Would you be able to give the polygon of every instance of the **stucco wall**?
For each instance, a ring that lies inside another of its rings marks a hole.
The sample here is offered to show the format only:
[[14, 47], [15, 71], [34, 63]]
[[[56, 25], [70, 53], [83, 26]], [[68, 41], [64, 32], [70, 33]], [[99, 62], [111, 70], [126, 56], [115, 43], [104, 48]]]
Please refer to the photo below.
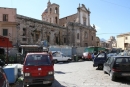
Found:
[[72, 14], [74, 15], [67, 16], [63, 18], [59, 19], [59, 25], [62, 26], [66, 26], [67, 22], [76, 22], [76, 21], [78, 14]]
[[3, 14], [8, 14], [8, 21], [11, 22], [16, 22], [16, 9], [14, 8], [1, 8], [0, 6], [0, 21], [3, 21]]
[[[8, 35], [4, 37], [10, 38], [8, 39], [13, 42], [11, 43], [14, 45], [15, 45], [17, 40], [16, 37], [17, 37], [16, 24], [16, 13], [17, 13], [15, 8], [4, 8], [0, 7], [0, 35], [2, 35], [3, 37], [3, 29], [7, 29], [8, 30], [7, 34]], [[7, 14], [8, 16], [8, 21], [3, 21], [3, 14]]]

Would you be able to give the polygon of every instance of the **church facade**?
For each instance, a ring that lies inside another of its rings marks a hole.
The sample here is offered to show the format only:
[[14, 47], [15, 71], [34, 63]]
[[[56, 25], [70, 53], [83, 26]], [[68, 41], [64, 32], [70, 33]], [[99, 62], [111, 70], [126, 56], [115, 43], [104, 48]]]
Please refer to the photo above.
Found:
[[77, 46], [75, 47], [82, 46], [80, 47], [87, 46], [99, 46], [100, 40], [97, 36], [96, 38], [96, 32], [95, 25], [91, 26], [90, 23], [90, 13], [89, 9], [86, 8], [84, 4], [78, 6], [77, 11], [78, 12], [72, 15], [68, 16], [67, 16], [63, 18], [59, 18], [59, 12], [60, 14], [59, 6], [58, 4], [52, 3], [49, 0], [47, 4], [47, 8], [45, 9], [41, 15], [42, 19], [42, 20], [35, 19], [30, 17], [27, 17], [22, 15], [16, 14], [16, 28], [18, 28], [14, 31], [12, 31], [17, 33], [15, 34], [18, 34], [13, 36], [17, 36], [15, 40], [17, 40], [12, 44], [16, 45], [25, 44], [39, 44], [41, 41], [46, 40], [48, 41], [49, 45], [60, 45]]

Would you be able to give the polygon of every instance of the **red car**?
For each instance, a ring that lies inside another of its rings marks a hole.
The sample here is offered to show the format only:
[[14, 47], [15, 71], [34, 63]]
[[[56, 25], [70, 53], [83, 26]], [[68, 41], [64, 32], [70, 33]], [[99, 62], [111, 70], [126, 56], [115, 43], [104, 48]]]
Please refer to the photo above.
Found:
[[88, 52], [84, 52], [82, 58], [84, 60], [92, 60], [92, 55], [91, 57], [92, 54]]
[[9, 87], [9, 83], [7, 79], [6, 74], [5, 74], [3, 69], [2, 68], [1, 66], [0, 68], [0, 87]]
[[23, 72], [24, 78], [23, 83], [24, 87], [28, 86], [26, 85], [41, 84], [45, 84], [52, 85], [52, 84], [54, 80], [54, 72], [53, 63], [51, 59], [52, 59], [49, 53], [47, 52], [41, 52], [37, 53], [27, 53], [26, 57], [24, 61], [23, 68]]

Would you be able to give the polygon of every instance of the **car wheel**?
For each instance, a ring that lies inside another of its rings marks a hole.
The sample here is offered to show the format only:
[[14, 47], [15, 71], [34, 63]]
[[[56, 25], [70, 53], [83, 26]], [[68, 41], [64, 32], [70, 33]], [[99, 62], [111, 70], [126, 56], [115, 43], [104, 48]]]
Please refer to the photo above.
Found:
[[107, 73], [103, 67], [103, 70], [104, 74], [108, 74]]
[[67, 62], [70, 62], [72, 60], [68, 59]]
[[23, 84], [23, 87], [27, 87], [28, 86]]
[[115, 82], [116, 78], [110, 71], [110, 77], [113, 82], [114, 80]]
[[103, 69], [103, 65], [101, 63], [99, 66], [98, 64], [98, 69], [101, 70]]
[[27, 85], [25, 85], [24, 81], [23, 83], [23, 87], [27, 87]]
[[107, 74], [106, 70], [105, 72], [104, 70], [104, 74]]

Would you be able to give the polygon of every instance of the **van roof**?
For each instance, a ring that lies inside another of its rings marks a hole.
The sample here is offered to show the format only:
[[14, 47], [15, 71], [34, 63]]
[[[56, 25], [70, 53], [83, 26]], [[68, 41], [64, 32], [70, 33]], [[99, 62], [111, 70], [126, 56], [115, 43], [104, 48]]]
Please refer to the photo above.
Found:
[[120, 56], [114, 56], [112, 57], [119, 58], [121, 57], [124, 58], [122, 57], [126, 58], [126, 57], [130, 58], [130, 56], [122, 56], [118, 55]]
[[46, 52], [38, 52], [34, 53], [27, 53], [27, 55], [38, 54], [49, 54]]

